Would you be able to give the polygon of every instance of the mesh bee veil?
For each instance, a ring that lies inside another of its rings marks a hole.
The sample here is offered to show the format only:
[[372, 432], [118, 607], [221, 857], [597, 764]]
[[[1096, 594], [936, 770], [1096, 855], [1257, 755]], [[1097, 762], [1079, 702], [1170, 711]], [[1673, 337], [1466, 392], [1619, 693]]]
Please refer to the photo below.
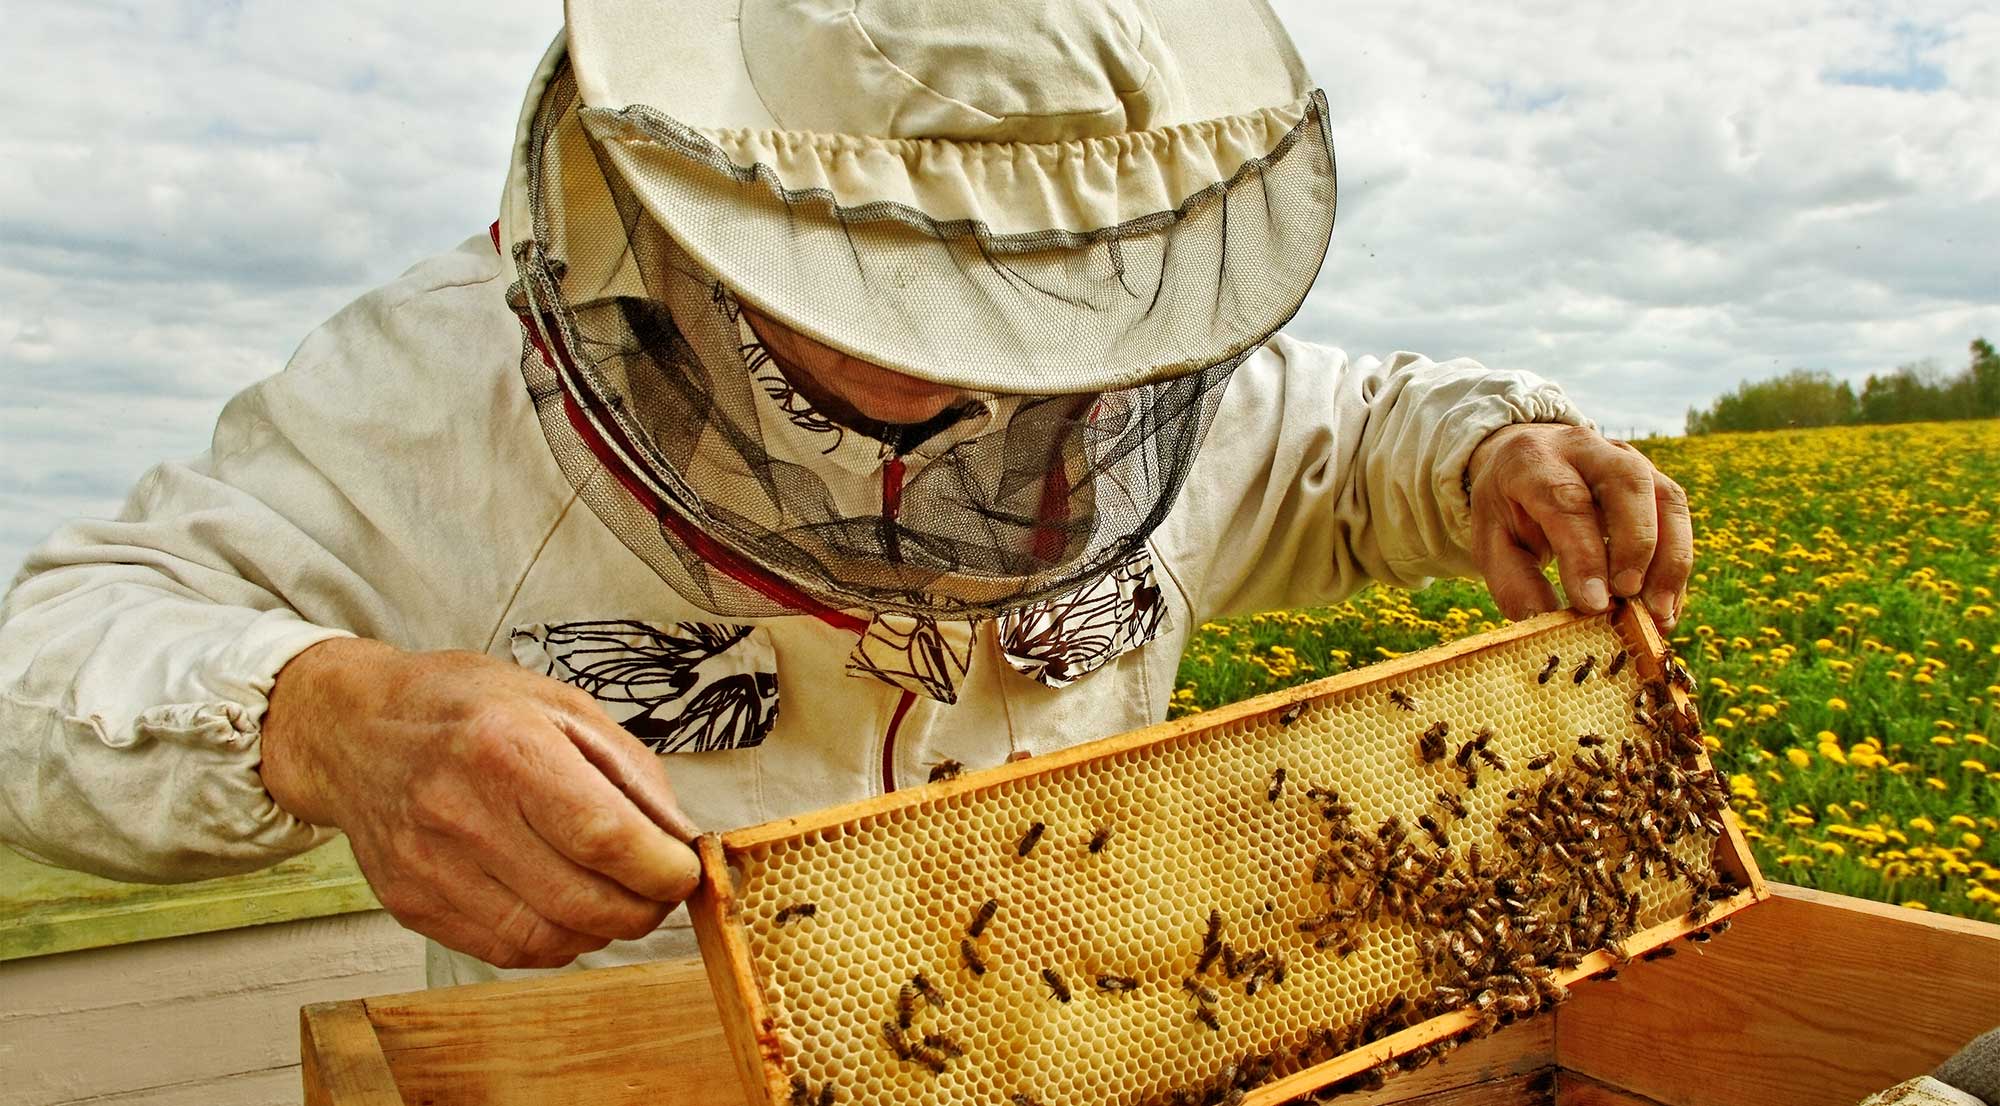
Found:
[[[1173, 209], [1096, 231], [997, 235], [974, 221], [941, 222], [894, 202], [844, 208], [825, 190], [787, 188], [766, 165], [736, 165], [700, 134], [643, 105], [614, 110], [584, 106], [566, 61], [555, 66], [525, 135], [532, 236], [508, 243], [519, 278], [511, 297], [528, 331], [522, 367], [551, 447], [577, 491], [623, 542], [687, 600], [720, 615], [789, 614], [806, 605], [975, 620], [1066, 591], [1133, 558], [1178, 496], [1235, 368], [1295, 312], [1323, 257], [1330, 220], [1332, 157], [1318, 93], [1276, 147]], [[746, 323], [744, 306], [781, 320], [847, 310], [908, 339], [892, 367], [955, 386], [953, 367], [975, 356], [1022, 364], [1021, 379], [1046, 382], [1043, 393], [968, 391], [963, 402], [923, 426], [868, 426], [814, 409]], [[687, 181], [698, 181], [704, 210], [720, 185], [743, 217], [729, 248], [754, 275], [701, 265], [657, 214], [688, 203]], [[1066, 386], [1061, 358], [1075, 359], [1134, 383], [1113, 388]], [[748, 286], [783, 289], [784, 302], [750, 302]]]

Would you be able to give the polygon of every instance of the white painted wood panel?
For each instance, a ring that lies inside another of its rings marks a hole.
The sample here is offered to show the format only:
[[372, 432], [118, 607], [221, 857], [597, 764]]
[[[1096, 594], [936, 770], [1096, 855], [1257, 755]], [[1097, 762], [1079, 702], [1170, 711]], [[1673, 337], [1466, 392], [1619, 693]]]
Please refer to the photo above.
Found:
[[423, 942], [380, 911], [255, 927], [0, 963], [0, 1104], [7, 1106], [65, 1106], [72, 1103], [207, 1103], [213, 1106], [250, 1106], [297, 1101], [297, 1011], [302, 1004], [423, 988]]

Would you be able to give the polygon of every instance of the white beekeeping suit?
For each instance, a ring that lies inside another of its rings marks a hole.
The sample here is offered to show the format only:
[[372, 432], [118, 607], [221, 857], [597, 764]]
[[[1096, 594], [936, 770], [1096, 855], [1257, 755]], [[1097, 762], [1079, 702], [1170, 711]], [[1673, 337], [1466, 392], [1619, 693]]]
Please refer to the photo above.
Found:
[[[116, 520], [71, 522], [31, 555], [0, 622], [0, 838], [50, 862], [131, 880], [186, 880], [258, 868], [329, 837], [278, 808], [259, 778], [261, 722], [276, 676], [293, 656], [327, 638], [354, 634], [410, 650], [482, 651], [582, 688], [663, 758], [687, 812], [707, 829], [752, 823], [919, 782], [946, 758], [977, 767], [1127, 730], [1164, 718], [1182, 645], [1201, 620], [1226, 613], [1334, 601], [1372, 580], [1407, 586], [1473, 569], [1467, 459], [1492, 430], [1518, 422], [1583, 423], [1558, 388], [1533, 376], [1407, 354], [1360, 358], [1279, 335], [1317, 272], [1331, 226], [1333, 183], [1324, 104], [1264, 6], [1062, 5], [1041, 13], [1043, 38], [999, 40], [983, 5], [937, 5], [868, 37], [804, 4], [674, 4], [674, 34], [641, 42], [629, 30], [670, 17], [648, 0], [577, 3], [529, 92], [499, 222], [344, 309], [305, 342], [287, 368], [229, 403], [206, 454], [149, 472]], [[777, 370], [746, 308], [870, 363], [965, 391], [962, 403], [915, 430], [830, 417]], [[688, 947], [677, 917], [650, 939], [618, 942], [579, 963], [622, 963]], [[477, 959], [438, 950], [434, 982], [492, 975]], [[975, 45], [993, 60], [986, 70], [960, 64]]]

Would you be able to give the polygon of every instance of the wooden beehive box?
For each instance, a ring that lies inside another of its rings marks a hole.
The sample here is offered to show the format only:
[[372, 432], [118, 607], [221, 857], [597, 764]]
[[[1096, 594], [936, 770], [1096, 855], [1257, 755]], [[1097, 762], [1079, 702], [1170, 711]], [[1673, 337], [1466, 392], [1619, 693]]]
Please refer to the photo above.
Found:
[[754, 1106], [807, 1102], [990, 1103], [1274, 1103], [1336, 1084], [1373, 1081], [1561, 1002], [1570, 984], [1708, 927], [1766, 894], [1701, 747], [1692, 707], [1648, 618], [1623, 604], [1609, 616], [1558, 614], [1184, 720], [821, 812], [702, 839], [705, 885], [690, 907], [738, 1073]]
[[[1634, 964], [1615, 981], [1585, 981], [1569, 1004], [1459, 1049], [1449, 1062], [1393, 1077], [1383, 1090], [1343, 1096], [1341, 1106], [1824, 1106], [1841, 1106], [1928, 1070], [1995, 1021], [2000, 1005], [2000, 926], [1774, 884], [1771, 899], [1740, 914], [1727, 937], [1661, 962]], [[306, 1106], [747, 1106], [702, 964], [687, 960], [313, 1005], [301, 1010], [302, 1083]]]

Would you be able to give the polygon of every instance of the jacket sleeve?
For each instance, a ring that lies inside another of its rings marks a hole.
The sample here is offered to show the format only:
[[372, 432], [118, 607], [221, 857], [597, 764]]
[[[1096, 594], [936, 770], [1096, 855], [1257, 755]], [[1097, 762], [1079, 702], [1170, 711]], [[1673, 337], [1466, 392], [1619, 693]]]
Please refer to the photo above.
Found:
[[1189, 595], [1197, 619], [1339, 601], [1372, 581], [1417, 588], [1433, 577], [1471, 574], [1470, 504], [1462, 483], [1471, 452], [1493, 430], [1522, 421], [1588, 425], [1557, 386], [1527, 373], [1489, 369], [1466, 359], [1436, 362], [1412, 353], [1358, 358], [1281, 335], [1238, 368], [1183, 495], [1163, 528], [1163, 557]]
[[542, 446], [513, 364], [520, 338], [493, 282], [498, 262], [467, 244], [348, 307], [303, 344], [286, 371], [247, 390], [225, 406], [208, 452], [188, 462], [162, 464], [143, 477], [116, 519], [69, 522], [31, 554], [0, 611], [0, 839], [47, 862], [126, 880], [170, 883], [260, 868], [318, 844], [332, 832], [301, 823], [275, 806], [259, 777], [260, 725], [277, 672], [298, 652], [330, 637], [359, 633], [408, 648], [481, 647], [545, 520], [535, 496], [519, 496], [519, 528], [453, 534], [450, 520], [479, 515], [497, 498], [493, 475], [515, 460], [507, 451]]

